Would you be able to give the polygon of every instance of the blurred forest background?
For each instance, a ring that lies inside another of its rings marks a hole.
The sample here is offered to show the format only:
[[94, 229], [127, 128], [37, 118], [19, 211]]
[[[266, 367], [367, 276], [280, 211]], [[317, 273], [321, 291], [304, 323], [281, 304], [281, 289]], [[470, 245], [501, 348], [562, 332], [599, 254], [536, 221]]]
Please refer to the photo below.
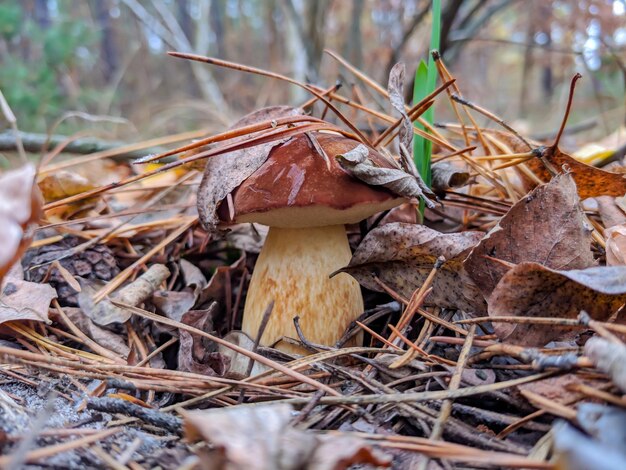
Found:
[[[264, 68], [325, 86], [342, 80], [344, 94], [358, 97], [354, 77], [323, 52], [324, 47], [334, 50], [385, 86], [389, 69], [396, 61], [404, 61], [411, 76], [419, 60], [427, 56], [431, 23], [429, 0], [4, 0], [0, 1], [0, 86], [23, 131], [64, 133], [130, 141], [193, 129], [219, 130], [238, 116], [267, 104], [298, 103], [308, 99], [300, 89], [270, 79], [168, 57], [166, 50], [190, 51]], [[489, 109], [533, 136], [551, 132], [560, 123], [571, 77], [578, 71], [585, 77], [578, 87], [570, 125], [595, 125], [588, 135], [599, 138], [625, 125], [626, 39], [626, 0], [443, 0], [441, 52], [467, 98]], [[436, 112], [436, 120], [453, 119], [444, 99]]]

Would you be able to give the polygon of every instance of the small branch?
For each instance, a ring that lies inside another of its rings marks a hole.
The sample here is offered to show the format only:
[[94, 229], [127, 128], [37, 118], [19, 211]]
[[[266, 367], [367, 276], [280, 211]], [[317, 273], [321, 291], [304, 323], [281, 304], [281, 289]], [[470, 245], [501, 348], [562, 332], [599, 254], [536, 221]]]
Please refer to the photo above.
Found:
[[[113, 150], [128, 144], [117, 141], [106, 141], [101, 139], [89, 138], [81, 138], [67, 142], [71, 137], [60, 135], [56, 135], [48, 136], [43, 134], [20, 132], [5, 132], [0, 133], [0, 151], [20, 151], [20, 146], [23, 151], [34, 153], [40, 153], [46, 144], [52, 147], [56, 147], [64, 144], [63, 152], [68, 153], [84, 155], [97, 152]], [[160, 148], [154, 148], [150, 149], [145, 149], [131, 150], [117, 154], [111, 157], [115, 160], [126, 160], [143, 157], [148, 153], [157, 153], [164, 150]]]
[[87, 408], [98, 411], [114, 414], [121, 414], [141, 419], [145, 422], [177, 434], [181, 433], [182, 423], [181, 419], [166, 413], [156, 410], [143, 407], [120, 399], [108, 398], [89, 398], [87, 402]]
[[1, 90], [0, 91], [0, 108], [6, 119], [9, 123], [12, 129], [15, 141], [15, 147], [18, 151], [22, 163], [26, 163], [27, 159], [21, 137], [17, 125], [17, 120], [13, 112], [5, 98]]

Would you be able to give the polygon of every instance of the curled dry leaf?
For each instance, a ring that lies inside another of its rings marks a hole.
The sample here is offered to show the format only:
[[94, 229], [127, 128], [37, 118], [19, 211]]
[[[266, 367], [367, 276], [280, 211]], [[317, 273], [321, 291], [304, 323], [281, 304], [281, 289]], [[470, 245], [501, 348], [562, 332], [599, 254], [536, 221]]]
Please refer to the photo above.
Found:
[[465, 232], [453, 234], [444, 234], [420, 225], [397, 223], [390, 223], [372, 230], [363, 240], [355, 252], [348, 266], [338, 271], [350, 274], [362, 285], [371, 290], [382, 291], [381, 286], [375, 281], [376, 277], [403, 296], [408, 297], [421, 286], [433, 268], [436, 260], [442, 255], [445, 259], [432, 283], [432, 292], [426, 299], [426, 304], [442, 307], [460, 309], [469, 313], [480, 314], [486, 312], [486, 304], [480, 292], [463, 267], [463, 259], [482, 237], [482, 232]]
[[402, 121], [400, 125], [399, 136], [400, 143], [410, 152], [412, 149], [411, 143], [413, 139], [413, 125], [405, 110], [404, 93], [405, 71], [405, 67], [404, 63], [396, 63], [389, 72], [388, 88], [389, 100], [392, 106], [402, 117]]
[[[253, 174], [267, 159], [272, 148], [285, 141], [284, 139], [215, 156], [208, 159], [206, 165], [203, 178], [199, 188], [197, 202], [200, 219], [205, 229], [210, 233], [216, 233], [219, 220], [216, 212], [219, 204], [224, 199], [245, 180]], [[234, 124], [231, 129], [245, 126], [258, 122], [303, 114], [303, 110], [286, 106], [275, 106], [256, 111], [245, 116]], [[231, 142], [237, 142], [234, 138]], [[253, 134], [245, 137], [250, 138]]]
[[[134, 281], [121, 289], [112, 295], [115, 300], [124, 304], [133, 306], [137, 306], [149, 299], [170, 274], [168, 268], [164, 265], [158, 264], [154, 264], [144, 273]], [[97, 324], [102, 326], [110, 324], [115, 322], [122, 323], [126, 322], [132, 315], [132, 313], [111, 303], [108, 299], [104, 299], [98, 303], [94, 303], [93, 298], [97, 291], [97, 283], [87, 281], [83, 279], [81, 282], [82, 291], [78, 294], [78, 299], [79, 305], [87, 315]]]
[[230, 227], [225, 237], [226, 240], [233, 248], [250, 253], [259, 253], [265, 242], [269, 229], [267, 226], [259, 224], [246, 223], [244, 224], [237, 224]]
[[188, 289], [180, 291], [156, 291], [152, 297], [151, 301], [156, 307], [158, 312], [173, 320], [181, 321], [182, 316], [193, 308], [196, 303], [197, 297]]
[[[183, 329], [179, 329], [179, 340], [180, 344], [178, 356], [178, 370], [208, 375], [224, 375], [228, 369], [230, 362], [228, 357], [217, 352], [217, 345], [198, 335], [193, 334]], [[190, 311], [182, 315], [181, 322], [185, 324], [206, 332], [213, 333], [213, 322], [212, 317], [217, 305], [213, 304], [208, 309], [202, 310]]]
[[182, 316], [193, 308], [196, 304], [200, 294], [208, 283], [205, 277], [199, 268], [185, 259], [180, 259], [180, 268], [185, 284], [184, 289], [179, 291], [156, 291], [152, 297], [152, 302], [157, 308], [159, 312], [172, 319], [177, 321], [181, 321]]
[[589, 357], [596, 367], [610, 376], [613, 382], [622, 392], [626, 393], [626, 346], [622, 343], [611, 342], [599, 337], [592, 337], [587, 342], [584, 349], [585, 355]]
[[[123, 337], [109, 330], [98, 326], [79, 308], [69, 307], [65, 307], [63, 310], [69, 319], [85, 334], [101, 346], [109, 350], [126, 359], [129, 355], [130, 349]], [[53, 319], [55, 319], [54, 314], [54, 310], [52, 310]]]
[[360, 144], [350, 151], [336, 156], [341, 167], [358, 179], [370, 185], [385, 187], [397, 195], [408, 198], [422, 198], [430, 209], [436, 206], [429, 198], [435, 198], [435, 196], [418, 174], [412, 175], [398, 168], [383, 168], [374, 165], [372, 161], [368, 158], [369, 150], [365, 145]]
[[[621, 308], [626, 301], [626, 267], [594, 267], [581, 270], [557, 271], [536, 263], [526, 262], [518, 265], [511, 269], [503, 276], [489, 298], [489, 316], [508, 316], [576, 318], [581, 310], [585, 310], [594, 320], [605, 321]], [[563, 336], [566, 328], [546, 325], [496, 323], [493, 328], [500, 339], [516, 344], [528, 346], [542, 346]]]
[[492, 230], [488, 233], [472, 251], [465, 262], [465, 268], [487, 300], [508, 267], [487, 257], [496, 258], [510, 263], [537, 262], [552, 268], [561, 270], [586, 268], [594, 264], [591, 248], [591, 232], [586, 226], [573, 179], [569, 174], [557, 175], [551, 182], [538, 187], [514, 205]]
[[468, 183], [470, 175], [462, 166], [457, 163], [443, 161], [435, 163], [431, 166], [432, 178], [432, 187], [435, 192], [441, 192], [451, 188], [458, 188], [464, 186]]
[[606, 264], [609, 266], [626, 265], [626, 224], [614, 226], [606, 229], [604, 234], [606, 241]]
[[350, 436], [321, 436], [308, 432], [298, 430], [288, 425], [294, 414], [291, 406], [283, 404], [249, 407], [235, 407], [219, 409], [187, 412], [183, 413], [186, 438], [193, 442], [203, 440], [213, 445], [213, 452], [203, 458], [204, 468], [225, 470], [345, 470], [357, 464], [368, 464], [380, 467], [389, 467], [392, 461], [388, 456], [374, 449], [362, 439]]
[[621, 206], [618, 202], [621, 198], [617, 198], [610, 196], [600, 196], [595, 198], [597, 204], [600, 217], [605, 228], [610, 228], [618, 225], [622, 225], [626, 224], [626, 214]]
[[28, 164], [18, 169], [6, 172], [0, 176], [0, 226], [3, 230], [0, 230], [0, 281], [13, 265], [21, 256], [29, 244], [32, 230], [38, 221], [41, 215], [42, 198], [35, 182], [36, 171], [34, 165]]
[[17, 263], [0, 284], [0, 324], [8, 321], [27, 320], [31, 320], [49, 322], [48, 311], [52, 299], [57, 297], [56, 291], [48, 284], [43, 284], [35, 283], [23, 280], [21, 266]]
[[[220, 343], [217, 347], [218, 352], [230, 359], [230, 366], [228, 370], [228, 377], [232, 377], [237, 379], [241, 379], [247, 376], [250, 363], [250, 358]], [[241, 347], [251, 352], [254, 347], [254, 341], [242, 331], [233, 330], [224, 336], [224, 340]], [[255, 360], [252, 369], [249, 375], [252, 376], [271, 370], [269, 367], [256, 361]]]

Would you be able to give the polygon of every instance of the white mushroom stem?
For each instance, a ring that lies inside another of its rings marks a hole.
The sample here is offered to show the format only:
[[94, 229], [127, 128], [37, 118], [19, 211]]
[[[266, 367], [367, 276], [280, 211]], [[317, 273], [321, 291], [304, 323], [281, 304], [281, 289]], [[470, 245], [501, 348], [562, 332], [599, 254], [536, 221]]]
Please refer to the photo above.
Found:
[[[304, 335], [309, 342], [332, 346], [341, 336], [349, 324], [363, 312], [363, 302], [359, 285], [352, 277], [343, 272], [329, 279], [329, 274], [347, 265], [352, 257], [344, 225], [333, 226], [302, 228], [283, 228], [271, 227], [253, 272], [245, 304], [242, 330], [252, 338], [257, 337], [263, 314], [270, 302], [274, 299], [274, 307], [260, 343], [264, 345], [272, 345], [284, 336], [298, 338], [292, 319], [297, 316]], [[302, 353], [303, 350], [282, 342], [277, 345], [282, 350]]]

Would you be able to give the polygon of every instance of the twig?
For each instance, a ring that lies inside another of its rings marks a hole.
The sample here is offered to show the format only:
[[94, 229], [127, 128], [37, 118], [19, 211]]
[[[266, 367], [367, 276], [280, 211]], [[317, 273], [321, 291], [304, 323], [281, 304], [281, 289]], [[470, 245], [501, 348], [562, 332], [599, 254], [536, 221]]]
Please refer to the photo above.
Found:
[[[476, 329], [476, 325], [472, 324], [465, 338], [465, 342], [459, 356], [455, 370], [449, 382], [448, 390], [457, 390], [461, 383], [462, 374], [466, 364], [472, 345]], [[430, 440], [435, 441], [440, 439], [442, 435], [444, 426], [449, 417], [452, 410], [453, 401], [449, 399], [442, 402], [440, 413], [430, 434]], [[426, 456], [420, 463], [419, 470], [427, 470], [429, 460]]]
[[177, 434], [181, 434], [182, 423], [181, 419], [154, 409], [146, 408], [124, 400], [113, 398], [102, 398], [92, 397], [87, 400], [87, 408], [102, 412], [113, 414], [123, 414], [138, 418], [145, 422], [173, 433]]
[[28, 159], [25, 152], [20, 133], [17, 126], [17, 120], [13, 112], [5, 98], [1, 90], [0, 91], [0, 108], [5, 117], [9, 124], [12, 129], [14, 135], [16, 147], [18, 151], [22, 163], [26, 163]]

